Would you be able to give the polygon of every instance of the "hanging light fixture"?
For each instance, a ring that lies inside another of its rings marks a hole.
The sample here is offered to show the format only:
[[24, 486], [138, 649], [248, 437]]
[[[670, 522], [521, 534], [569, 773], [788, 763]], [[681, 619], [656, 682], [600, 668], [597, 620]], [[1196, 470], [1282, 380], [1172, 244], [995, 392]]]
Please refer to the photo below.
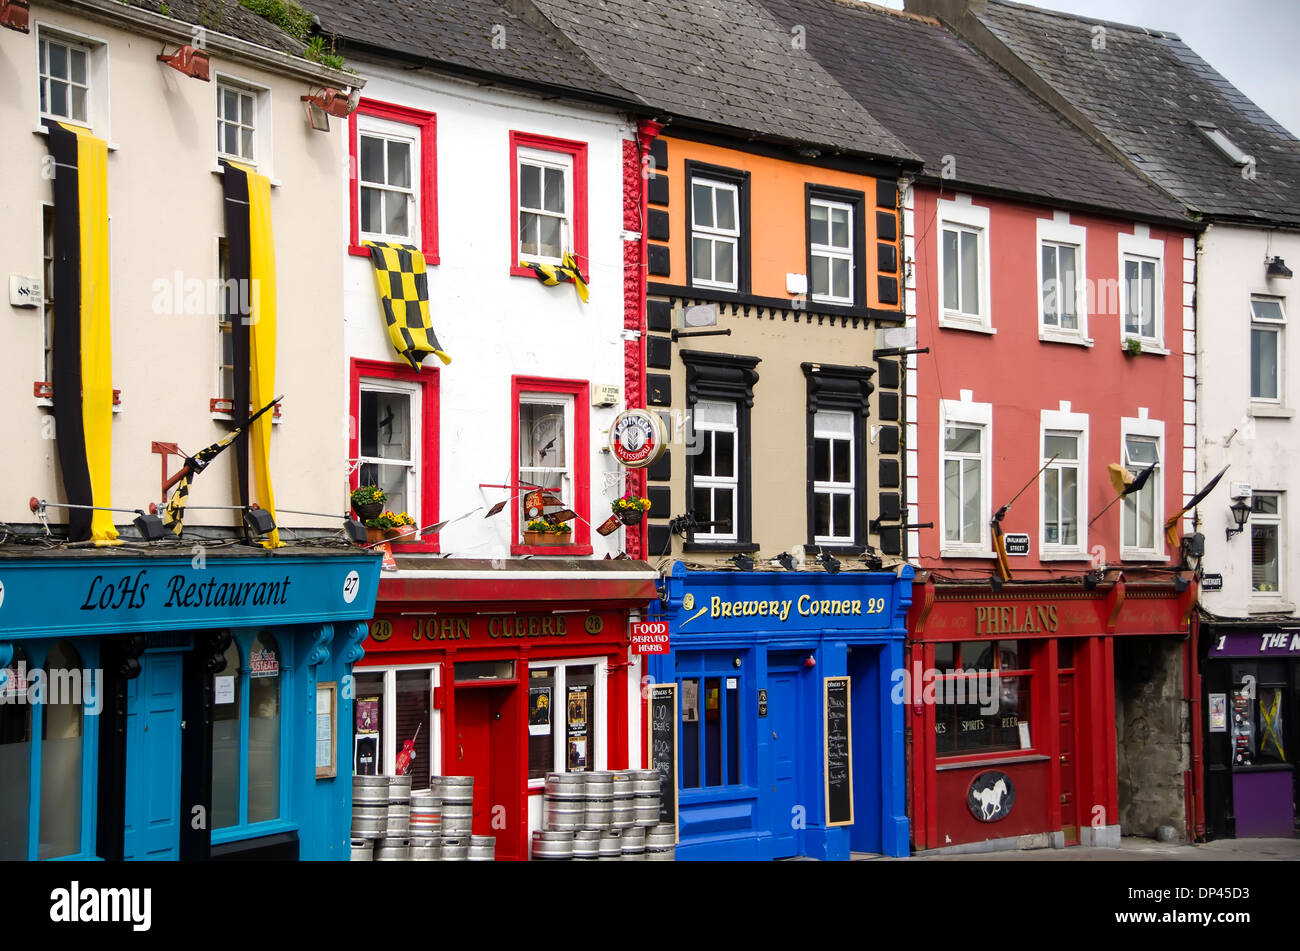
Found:
[[1242, 533], [1251, 513], [1251, 503], [1245, 499], [1237, 499], [1229, 509], [1236, 525], [1235, 529], [1230, 527], [1226, 529], [1226, 538], [1229, 539], [1235, 535]]

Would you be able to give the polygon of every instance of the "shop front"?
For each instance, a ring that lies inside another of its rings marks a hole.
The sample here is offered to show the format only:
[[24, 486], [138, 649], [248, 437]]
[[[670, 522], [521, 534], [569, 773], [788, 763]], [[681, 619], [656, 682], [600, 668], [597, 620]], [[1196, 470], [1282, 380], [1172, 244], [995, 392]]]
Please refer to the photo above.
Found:
[[1082, 584], [1009, 584], [994, 592], [987, 584], [949, 583], [918, 575], [908, 620], [910, 643], [907, 666], [894, 685], [894, 701], [907, 709], [908, 799], [915, 850], [949, 849], [968, 851], [1084, 844], [1118, 846], [1121, 832], [1151, 836], [1164, 824], [1190, 837], [1196, 786], [1189, 766], [1197, 753], [1188, 726], [1196, 665], [1187, 631], [1197, 585], [1188, 581], [1128, 581], [1114, 571], [1090, 588]]
[[764, 860], [801, 856], [843, 861], [851, 851], [906, 855], [909, 830], [903, 796], [902, 709], [889, 703], [891, 674], [902, 667], [904, 622], [911, 593], [912, 568], [904, 566], [899, 573], [850, 571], [835, 574], [809, 571], [695, 571], [678, 562], [665, 580], [663, 616], [670, 622], [670, 652], [646, 659], [651, 681], [676, 686], [679, 860]]
[[271, 552], [214, 548], [204, 553], [59, 551], [34, 555], [24, 550], [0, 552], [0, 859], [163, 859], [256, 858], [348, 859], [351, 785], [345, 765], [351, 746], [338, 727], [351, 721], [351, 700], [345, 684], [372, 612], [379, 571], [378, 557], [352, 550], [286, 548]]
[[1208, 837], [1291, 837], [1297, 834], [1295, 751], [1300, 738], [1300, 626], [1283, 622], [1242, 621], [1224, 622], [1201, 618], [1200, 639], [1204, 659], [1203, 688]]
[[629, 768], [639, 765], [640, 746], [628, 740], [639, 735], [640, 657], [629, 652], [628, 619], [654, 597], [657, 574], [644, 563], [622, 560], [591, 563], [569, 570], [552, 563], [511, 562], [508, 568], [495, 569], [490, 561], [420, 560], [435, 568], [414, 567], [414, 559], [403, 559], [401, 573], [381, 580], [379, 599], [356, 675], [351, 761], [354, 774], [392, 774], [404, 748], [415, 754], [409, 765], [413, 789], [428, 788], [431, 775], [473, 776], [473, 834], [495, 837], [497, 859], [526, 860], [532, 831], [542, 828], [544, 779], [547, 773]]

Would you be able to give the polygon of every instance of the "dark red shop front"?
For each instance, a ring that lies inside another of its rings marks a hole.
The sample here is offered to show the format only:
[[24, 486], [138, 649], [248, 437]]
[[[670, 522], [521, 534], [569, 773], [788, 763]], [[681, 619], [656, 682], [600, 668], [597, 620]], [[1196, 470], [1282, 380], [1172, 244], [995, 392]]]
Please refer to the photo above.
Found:
[[[640, 738], [639, 722], [640, 658], [628, 650], [628, 615], [655, 597], [654, 572], [642, 563], [608, 562], [601, 566], [566, 572], [546, 566], [494, 570], [489, 563], [462, 563], [430, 570], [407, 570], [383, 580], [363, 659], [356, 666], [356, 712], [353, 771], [391, 773], [405, 742], [414, 739], [413, 788], [428, 786], [430, 775], [470, 775], [475, 778], [473, 834], [495, 836], [497, 859], [527, 859], [531, 831], [540, 828], [544, 776], [550, 772], [629, 768], [629, 736]], [[640, 745], [634, 739], [630, 755], [639, 759]]]
[[1170, 578], [1133, 581], [1113, 572], [1090, 589], [1082, 584], [1008, 583], [996, 594], [988, 584], [945, 583], [923, 575], [916, 585], [909, 617], [908, 671], [895, 678], [894, 700], [907, 705], [908, 799], [914, 850], [1118, 845], [1120, 833], [1153, 835], [1157, 825], [1172, 822], [1190, 836], [1199, 782], [1185, 762], [1199, 762], [1199, 737], [1184, 735], [1189, 712], [1196, 704], [1194, 653], [1188, 649], [1189, 613], [1194, 603], [1195, 583]]

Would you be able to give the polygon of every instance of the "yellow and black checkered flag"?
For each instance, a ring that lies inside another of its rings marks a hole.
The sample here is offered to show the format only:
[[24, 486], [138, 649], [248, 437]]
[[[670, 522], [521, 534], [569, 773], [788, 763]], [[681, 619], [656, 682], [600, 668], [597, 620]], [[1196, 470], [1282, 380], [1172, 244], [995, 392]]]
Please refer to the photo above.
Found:
[[369, 248], [381, 304], [392, 344], [414, 369], [418, 370], [426, 354], [433, 353], [445, 364], [451, 363], [451, 357], [441, 347], [432, 328], [429, 306], [426, 265], [423, 253], [414, 246], [382, 242], [364, 241], [363, 245]]
[[520, 262], [521, 266], [531, 269], [540, 282], [546, 286], [554, 286], [562, 282], [574, 282], [579, 298], [585, 303], [590, 299], [586, 280], [579, 267], [575, 257], [569, 252], [565, 252], [561, 265], [553, 265], [524, 261]]

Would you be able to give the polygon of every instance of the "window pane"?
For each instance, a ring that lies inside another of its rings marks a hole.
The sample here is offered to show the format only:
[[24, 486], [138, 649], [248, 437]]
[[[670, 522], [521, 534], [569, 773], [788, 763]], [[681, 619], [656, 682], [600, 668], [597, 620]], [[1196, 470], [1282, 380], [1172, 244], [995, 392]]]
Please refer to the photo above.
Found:
[[944, 505], [945, 539], [949, 541], [959, 541], [961, 528], [960, 509], [961, 492], [960, 485], [960, 460], [946, 460], [944, 466], [945, 475], [944, 484]]
[[[713, 520], [712, 503], [712, 492], [710, 488], [696, 486], [692, 492], [694, 517], [699, 522], [708, 522]], [[705, 533], [713, 533], [719, 530], [711, 526], [706, 526], [700, 529]]]
[[1280, 300], [1264, 298], [1252, 298], [1251, 304], [1253, 316], [1257, 319], [1282, 321], [1284, 317]]
[[978, 236], [970, 232], [961, 232], [962, 298], [961, 307], [962, 313], [975, 314], [980, 313], [979, 285], [979, 267]]
[[978, 542], [981, 536], [980, 526], [982, 515], [981, 495], [980, 460], [963, 460], [963, 542]]
[[735, 434], [728, 431], [716, 431], [713, 438], [715, 447], [713, 475], [720, 478], [734, 478], [736, 474], [735, 459]]
[[1062, 527], [1061, 534], [1061, 543], [1065, 545], [1078, 545], [1077, 532], [1078, 488], [1078, 470], [1073, 468], [1067, 468], [1060, 472], [1062, 501], [1061, 514]]
[[359, 439], [361, 454], [368, 457], [411, 461], [410, 395], [403, 393], [394, 393], [362, 389], [361, 394], [361, 414]]
[[704, 694], [701, 698], [705, 736], [705, 786], [722, 786], [722, 745], [721, 700], [722, 678], [712, 677], [704, 679]]
[[1154, 493], [1156, 479], [1154, 473], [1142, 490], [1138, 494], [1138, 546], [1147, 550], [1155, 547], [1154, 515], [1155, 498]]
[[238, 98], [238, 94], [233, 90], [223, 88], [221, 97], [222, 115], [227, 121], [237, 122], [239, 117]]
[[850, 297], [850, 265], [848, 259], [838, 258], [831, 261], [832, 273], [832, 294], [837, 297], [844, 298]]
[[1251, 397], [1262, 399], [1278, 399], [1278, 343], [1279, 335], [1276, 330], [1255, 328], [1251, 332]]
[[1059, 461], [1070, 460], [1078, 460], [1078, 436], [1054, 434], [1046, 434], [1044, 445], [1044, 458], [1050, 458], [1055, 455]]
[[548, 216], [539, 216], [540, 227], [539, 248], [538, 254], [545, 257], [560, 258], [562, 253], [562, 219]]
[[1123, 519], [1123, 545], [1130, 547], [1136, 547], [1137, 541], [1137, 499], [1135, 495], [1130, 495], [1123, 498], [1122, 503]]
[[542, 169], [537, 165], [521, 164], [520, 169], [519, 196], [520, 206], [535, 209], [542, 207], [541, 202], [541, 179]]
[[360, 205], [361, 231], [369, 233], [379, 233], [382, 219], [382, 192], [372, 188], [360, 187]]
[[1142, 335], [1148, 337], [1156, 337], [1156, 305], [1155, 266], [1153, 262], [1142, 262], [1142, 287], [1143, 291], [1142, 302], [1143, 311], [1142, 320]]
[[563, 403], [537, 402], [521, 402], [519, 409], [520, 466], [563, 468], [567, 465], [567, 405]]
[[1252, 525], [1252, 590], [1259, 592], [1278, 592], [1278, 526], [1274, 524]]
[[68, 75], [68, 67], [67, 63], [68, 53], [68, 47], [55, 43], [49, 43], [49, 73], [52, 78], [66, 79]]
[[382, 775], [388, 772], [383, 761], [385, 690], [385, 675], [381, 673], [357, 673], [355, 677], [354, 734], [360, 739], [354, 740], [354, 757], [353, 770], [355, 775]]
[[1279, 507], [1278, 496], [1270, 494], [1254, 493], [1251, 499], [1251, 509], [1252, 513], [1269, 515], [1275, 515], [1279, 514]]
[[555, 673], [553, 668], [529, 668], [529, 731], [528, 750], [530, 779], [544, 778], [546, 774], [554, 770], [554, 743], [555, 719], [552, 714], [555, 700]]
[[254, 125], [254, 100], [252, 96], [247, 94], [240, 95], [241, 111], [241, 122], [245, 125], [251, 126]]
[[252, 130], [248, 128], [240, 128], [240, 148], [239, 155], [250, 160], [254, 159], [253, 150], [253, 142], [252, 138], [253, 134]]
[[713, 517], [719, 523], [712, 528], [713, 533], [728, 534], [736, 533], [734, 502], [735, 495], [734, 490], [727, 488], [717, 488], [713, 490], [714, 500], [714, 510]]
[[852, 483], [852, 462], [851, 443], [846, 440], [833, 440], [832, 445], [832, 480], [839, 483]]
[[274, 639], [268, 634], [262, 634], [253, 640], [249, 661], [248, 798], [248, 823], [278, 819], [280, 790], [280, 683], [281, 656]]
[[385, 179], [384, 174], [384, 140], [369, 136], [361, 135], [360, 140], [360, 176], [362, 181], [383, 184]]
[[851, 495], [844, 493], [836, 493], [832, 498], [833, 520], [833, 534], [838, 537], [849, 538], [851, 533], [851, 518], [850, 511]]
[[565, 213], [565, 174], [561, 169], [546, 168], [544, 179], [544, 203], [543, 207], [547, 210], [561, 214]]
[[721, 238], [714, 243], [714, 258], [715, 262], [714, 279], [721, 283], [734, 283], [735, 279], [734, 270], [734, 254], [736, 246], [734, 242]]
[[387, 175], [389, 184], [398, 187], [407, 188], [411, 187], [411, 147], [409, 143], [389, 140], [387, 144], [388, 160]]
[[682, 701], [681, 708], [681, 779], [682, 788], [697, 788], [701, 785], [699, 767], [699, 680], [694, 678], [682, 679], [681, 686]]
[[565, 771], [584, 771], [593, 769], [596, 745], [596, 726], [594, 704], [594, 675], [592, 666], [570, 667], [566, 670], [566, 738]]
[[728, 784], [735, 785], [739, 784], [741, 780], [740, 769], [740, 740], [739, 736], [740, 720], [740, 689], [727, 689], [726, 694], [726, 743], [728, 767]]
[[1125, 297], [1125, 333], [1139, 333], [1138, 311], [1141, 292], [1139, 276], [1140, 267], [1137, 261], [1126, 258], [1124, 263]]
[[408, 211], [409, 199], [406, 194], [398, 192], [386, 192], [384, 197], [386, 214], [384, 230], [386, 234], [396, 236], [405, 236], [409, 235]]
[[46, 701], [44, 705], [41, 753], [40, 817], [38, 858], [45, 859], [75, 854], [81, 851], [83, 752], [83, 715], [81, 690], [82, 666], [78, 652], [67, 642], [59, 642], [51, 649], [46, 662]]
[[945, 450], [952, 452], [980, 453], [981, 430], [977, 428], [949, 425], [946, 430], [945, 437]]
[[698, 227], [714, 227], [714, 218], [712, 196], [712, 188], [706, 185], [698, 183], [693, 183], [692, 192], [692, 209], [694, 225]]
[[714, 431], [700, 429], [695, 431], [699, 451], [694, 457], [694, 472], [696, 476], [711, 476], [714, 472], [714, 466], [713, 461], [714, 455], [715, 435]]
[[1044, 534], [1044, 542], [1048, 544], [1060, 544], [1059, 522], [1058, 518], [1060, 498], [1059, 493], [1059, 469], [1050, 466], [1043, 474], [1044, 486], [1044, 512], [1043, 516]]
[[56, 116], [70, 116], [66, 84], [50, 81], [50, 111]]
[[1054, 245], [1043, 244], [1041, 250], [1041, 268], [1043, 284], [1041, 290], [1043, 304], [1044, 322], [1050, 325], [1057, 325], [1058, 299], [1058, 292], [1056, 276], [1056, 249]]
[[4, 682], [0, 690], [5, 702], [0, 704], [0, 781], [0, 861], [26, 860], [28, 856], [31, 776], [31, 725], [32, 705], [26, 701], [28, 663], [24, 651], [17, 647], [9, 668], [4, 671]]
[[829, 536], [831, 531], [831, 495], [826, 492], [817, 492], [814, 496], [814, 537], [822, 537]]
[[824, 245], [828, 243], [829, 230], [828, 225], [828, 208], [824, 205], [813, 203], [810, 209], [810, 243]]
[[814, 440], [814, 481], [821, 482], [830, 481], [830, 448], [831, 440], [819, 438]]
[[958, 235], [956, 231], [945, 230], [943, 234], [943, 308], [956, 311], [959, 303], [958, 274]]
[[830, 291], [829, 266], [831, 261], [823, 255], [813, 255], [811, 259], [812, 294], [817, 295], [828, 295]]
[[849, 234], [849, 212], [842, 208], [833, 208], [831, 212], [831, 245], [840, 248], [848, 249], [850, 245]]
[[737, 226], [736, 205], [736, 193], [729, 189], [715, 189], [715, 195], [717, 212], [717, 227], [721, 229], [735, 230]]
[[1057, 297], [1062, 318], [1062, 326], [1067, 329], [1077, 329], [1076, 305], [1077, 291], [1077, 281], [1075, 257], [1076, 249], [1072, 246], [1063, 246], [1059, 248], [1060, 266], [1058, 278]]
[[229, 686], [229, 691], [220, 688], [215, 693], [226, 702], [216, 702], [213, 707], [212, 826], [215, 830], [239, 824], [240, 748], [241, 687], [240, 653], [233, 639], [225, 654], [226, 667], [214, 675], [219, 686]]
[[430, 670], [416, 670], [396, 671], [395, 738], [396, 742], [395, 753], [400, 755], [407, 741], [414, 740], [414, 756], [409, 769], [413, 789], [429, 788], [430, 781], [430, 731], [429, 712], [431, 699], [430, 694]]
[[532, 257], [538, 254], [539, 215], [527, 212], [520, 212], [520, 247], [521, 255], [525, 257]]
[[1127, 437], [1126, 442], [1130, 465], [1145, 467], [1158, 461], [1157, 447], [1155, 441], [1138, 437]]
[[709, 239], [698, 237], [693, 237], [693, 258], [692, 267], [693, 277], [698, 279], [713, 280], [712, 259], [712, 243]]

